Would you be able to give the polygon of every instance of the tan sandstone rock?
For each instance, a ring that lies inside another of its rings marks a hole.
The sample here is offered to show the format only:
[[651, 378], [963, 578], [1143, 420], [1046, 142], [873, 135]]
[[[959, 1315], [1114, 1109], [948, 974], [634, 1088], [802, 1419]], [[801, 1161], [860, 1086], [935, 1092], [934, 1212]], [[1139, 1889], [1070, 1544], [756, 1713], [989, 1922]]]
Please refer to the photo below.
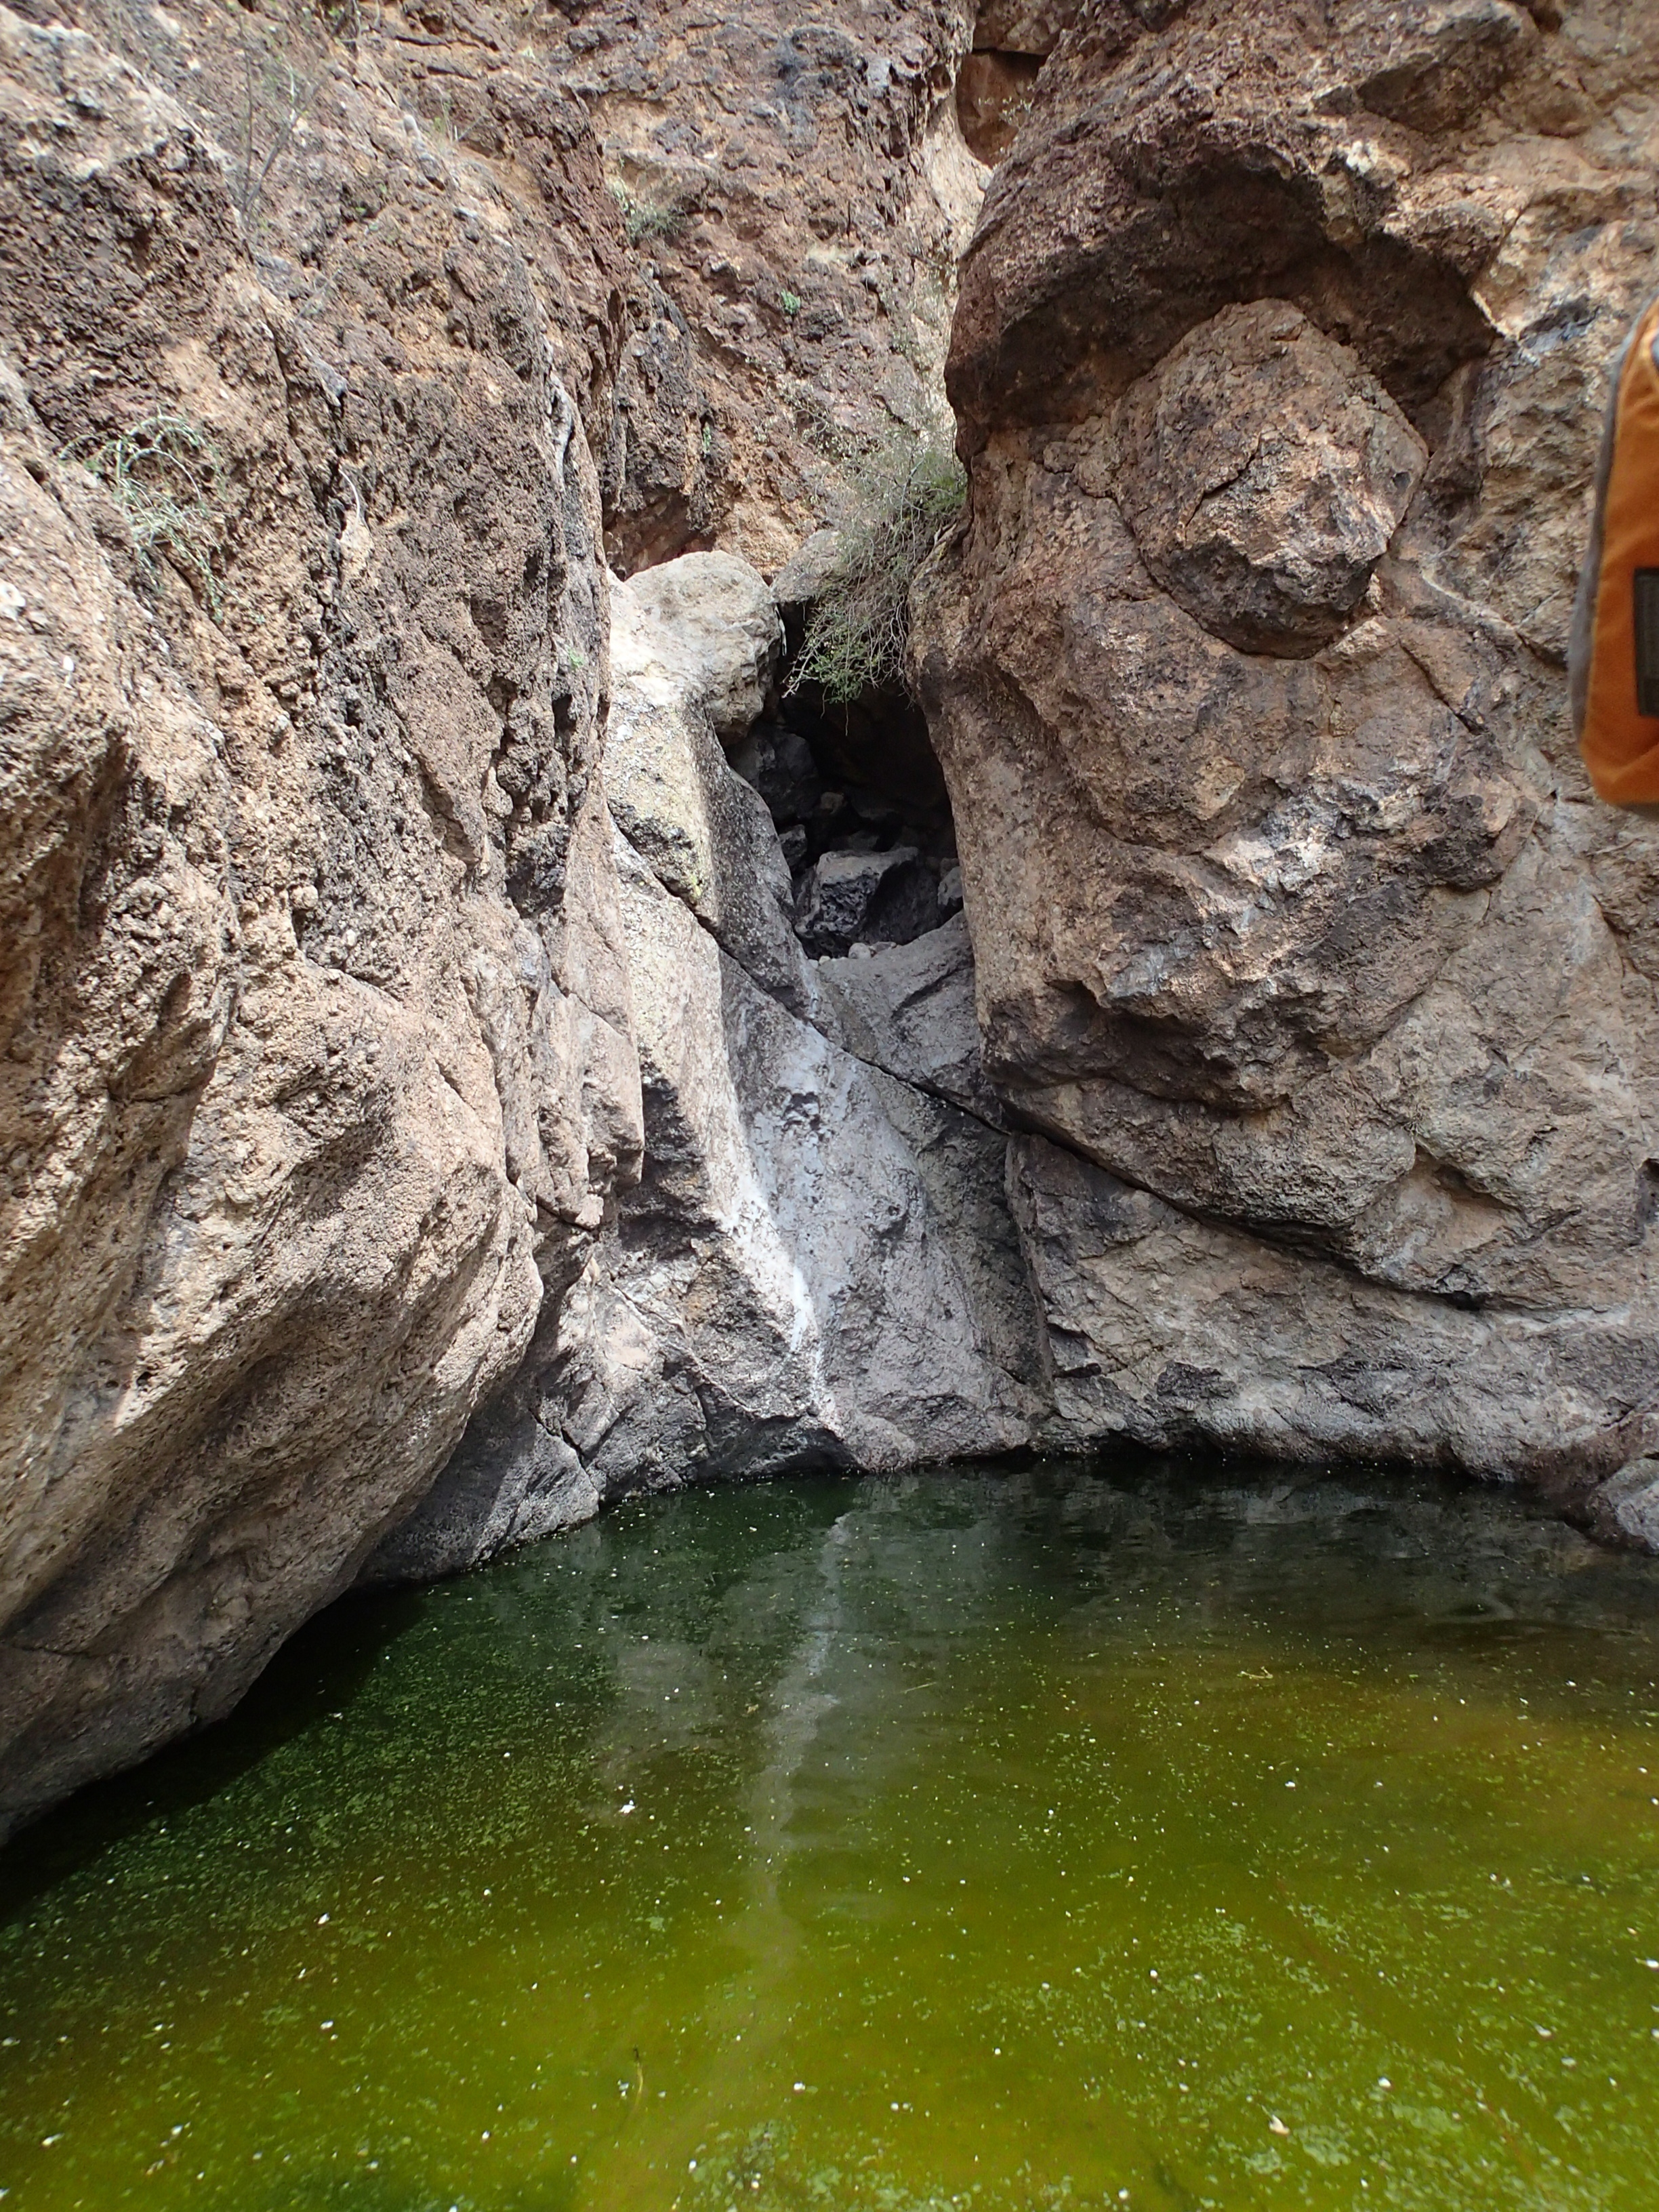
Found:
[[[638, 1172], [641, 1108], [599, 755], [608, 647], [598, 488], [580, 410], [605, 408], [619, 345], [620, 230], [580, 110], [501, 64], [487, 72], [499, 154], [478, 156], [411, 128], [395, 40], [349, 50], [311, 21], [283, 27], [286, 76], [265, 71], [270, 24], [185, 0], [171, 10], [0, 11], [0, 494], [6, 513], [0, 647], [5, 652], [0, 1110], [5, 1146], [0, 1516], [0, 1823], [228, 1705], [287, 1633], [351, 1581], [367, 1552], [429, 1486], [478, 1404], [522, 1358], [544, 1295], [575, 1267], [612, 1188]], [[122, 456], [161, 436], [198, 471]], [[264, 91], [245, 143], [248, 76]]]
[[949, 376], [973, 471], [969, 520], [916, 594], [917, 664], [955, 808], [989, 1076], [1011, 1109], [1054, 1141], [1022, 1153], [1012, 1184], [1046, 1310], [1060, 1410], [1077, 1432], [1206, 1437], [1289, 1453], [1386, 1453], [1543, 1477], [1581, 1496], [1640, 1445], [1659, 1398], [1659, 1316], [1651, 1243], [1659, 1041], [1650, 902], [1659, 845], [1592, 801], [1566, 732], [1562, 651], [1607, 365], [1653, 271], [1659, 17], [1586, 0], [1554, 30], [1503, 0], [1397, 7], [1348, 0], [1324, 21], [1286, 0], [1133, 11], [1105, 0], [1057, 46], [1018, 143], [997, 172], [964, 275]]

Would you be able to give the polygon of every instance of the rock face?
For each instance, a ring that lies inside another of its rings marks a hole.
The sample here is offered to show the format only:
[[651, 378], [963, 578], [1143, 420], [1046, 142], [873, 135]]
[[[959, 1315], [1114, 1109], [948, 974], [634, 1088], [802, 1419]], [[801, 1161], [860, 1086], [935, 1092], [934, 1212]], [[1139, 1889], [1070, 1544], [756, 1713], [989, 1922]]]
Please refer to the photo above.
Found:
[[[149, 12], [136, 67], [52, 9], [0, 13], [0, 371], [6, 531], [3, 910], [3, 1487], [0, 1540], [0, 1822], [228, 1705], [291, 1628], [351, 1581], [366, 1553], [428, 1487], [480, 1401], [518, 1366], [544, 1292], [577, 1268], [612, 1188], [638, 1175], [641, 1106], [599, 757], [608, 645], [598, 490], [581, 411], [605, 413], [620, 349], [621, 232], [580, 109], [500, 58], [486, 76], [498, 161], [433, 145], [411, 116], [394, 42], [353, 54], [315, 27], [284, 45], [306, 99], [305, 132], [274, 93], [238, 150], [245, 63], [222, 9]], [[247, 71], [262, 84], [264, 26], [249, 21]]]
[[[496, 1480], [488, 1440], [518, 1417], [509, 1387], [580, 1333], [560, 1306], [574, 1284], [592, 1314], [620, 1262], [616, 1198], [639, 1179], [644, 1130], [629, 964], [708, 1030], [681, 1041], [646, 1020], [655, 1099], [684, 1045], [726, 1104], [690, 1109], [714, 1219], [735, 1174], [720, 1114], [763, 1114], [767, 1083], [818, 1082], [887, 1164], [849, 1258], [826, 1219], [805, 1296], [833, 1300], [843, 1260], [884, 1338], [908, 1294], [893, 1226], [932, 1219], [933, 1163], [987, 1133], [906, 1097], [803, 1020], [814, 1000], [786, 860], [764, 802], [725, 764], [769, 696], [782, 629], [761, 578], [722, 552], [650, 573], [619, 604], [613, 823], [603, 774], [612, 639], [603, 532], [625, 568], [725, 535], [782, 556], [808, 531], [850, 445], [933, 407], [955, 274], [983, 176], [959, 142], [949, 94], [968, 22], [947, 5], [708, 25], [674, 0], [621, 23], [428, 0], [417, 9], [27, 0], [0, 9], [0, 489], [6, 510], [0, 914], [13, 954], [0, 981], [0, 1145], [7, 1166], [0, 1331], [0, 1826], [228, 1705], [289, 1631], [352, 1580], [424, 1497], [409, 1549], [471, 1554], [589, 1508], [599, 1493], [560, 1431]], [[1024, 1431], [971, 1304], [984, 1276], [955, 1187], [914, 1261], [924, 1311], [955, 1298], [955, 1369], [936, 1389], [927, 1332], [866, 1390], [830, 1316], [814, 1350], [764, 1283], [755, 1293], [832, 1456], [978, 1447]], [[860, 830], [840, 793], [800, 832], [798, 863]], [[720, 1010], [748, 993], [754, 1048], [722, 1078]], [[897, 1404], [906, 1359], [947, 1413], [912, 1419]], [[973, 1167], [1014, 1253], [994, 1146]]]
[[1191, 333], [1127, 394], [1119, 416], [1121, 503], [1142, 562], [1156, 582], [1200, 628], [1246, 653], [1308, 658], [1349, 627], [1425, 472], [1425, 447], [1384, 390], [1292, 306], [1260, 301], [1225, 309]]
[[1591, 0], [1570, 10], [1345, 0], [1324, 23], [1287, 0], [1131, 10], [1101, 0], [1054, 51], [1020, 139], [996, 173], [963, 276], [949, 376], [973, 473], [969, 522], [917, 597], [917, 664], [954, 803], [990, 1079], [1025, 1127], [1011, 1182], [1043, 1307], [1060, 1414], [1072, 1433], [1214, 1438], [1285, 1454], [1379, 1453], [1545, 1479], [1582, 1495], [1650, 1436], [1659, 1386], [1654, 1251], [1659, 843], [1592, 802], [1566, 731], [1562, 659], [1607, 366], [1652, 274], [1659, 18]]
[[[983, 1119], [969, 950], [962, 923], [859, 962], [806, 961], [790, 921], [787, 873], [765, 804], [726, 762], [714, 729], [714, 703], [740, 692], [767, 663], [775, 611], [763, 579], [732, 559], [691, 554], [613, 589], [613, 692], [606, 754], [626, 957], [644, 1094], [645, 1166], [514, 1385], [484, 1418], [428, 1502], [398, 1529], [368, 1569], [371, 1580], [449, 1571], [635, 1491], [817, 1465], [880, 1468], [1007, 1449], [1032, 1437], [1047, 1409], [1029, 1289], [1005, 1193], [1006, 1139]], [[905, 854], [855, 857], [913, 864]]]
[[835, 505], [845, 459], [899, 425], [921, 430], [943, 414], [939, 384], [955, 295], [955, 267], [976, 216], [985, 173], [960, 137], [952, 89], [973, 21], [965, 0], [832, 0], [807, 12], [775, 0], [714, 11], [685, 0], [599, 0], [601, 4], [539, 12], [544, 65], [582, 100], [592, 117], [637, 258], [613, 430], [602, 455], [610, 556], [624, 574], [716, 542], [771, 572]]
[[[291, 1628], [349, 1583], [450, 1571], [639, 1489], [814, 1465], [880, 1468], [1119, 1433], [1306, 1455], [1388, 1454], [1544, 1480], [1611, 1534], [1659, 1541], [1655, 1283], [1659, 843], [1592, 805], [1566, 739], [1561, 661], [1605, 367], [1651, 272], [1659, 24], [1613, 0], [1526, 11], [1503, 0], [1006, 2], [970, 21], [952, 0], [753, 10], [331, 7], [32, 0], [0, 11], [0, 925], [1, 1254], [0, 1826], [228, 1705]], [[788, 690], [784, 659], [835, 549], [822, 524], [858, 449], [933, 419], [956, 266], [986, 174], [961, 142], [957, 106], [1000, 162], [965, 271], [950, 375], [973, 481], [968, 521], [915, 595], [916, 668], [932, 718], [872, 697], [834, 719]]]
[[1079, 0], [989, 0], [975, 12], [971, 52], [964, 58], [957, 80], [957, 107], [963, 134], [971, 151], [988, 164], [999, 161], [1014, 143], [1036, 98], [1036, 81], [1044, 60], [1078, 18]]

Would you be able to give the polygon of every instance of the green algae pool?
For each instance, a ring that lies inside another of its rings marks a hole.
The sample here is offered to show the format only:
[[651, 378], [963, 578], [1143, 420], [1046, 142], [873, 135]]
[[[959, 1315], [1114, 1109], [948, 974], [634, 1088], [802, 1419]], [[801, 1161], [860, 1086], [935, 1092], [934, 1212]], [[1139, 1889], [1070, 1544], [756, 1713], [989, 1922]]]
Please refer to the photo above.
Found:
[[340, 1606], [290, 1647], [232, 1722], [58, 1813], [0, 1858], [0, 2185], [6, 2212], [129, 2206], [429, 2212], [823, 2212], [959, 2207], [1652, 2208], [1659, 2187], [1659, 1564], [1610, 1553], [1492, 1491], [1072, 1462], [890, 1480], [807, 1480], [643, 1503], [462, 1582]]

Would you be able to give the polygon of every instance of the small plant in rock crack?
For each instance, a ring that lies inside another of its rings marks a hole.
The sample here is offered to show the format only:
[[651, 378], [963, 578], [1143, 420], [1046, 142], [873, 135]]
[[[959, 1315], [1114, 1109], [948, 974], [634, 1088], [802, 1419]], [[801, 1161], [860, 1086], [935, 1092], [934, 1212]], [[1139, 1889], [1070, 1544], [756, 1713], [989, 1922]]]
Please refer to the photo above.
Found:
[[447, 94], [439, 98], [435, 113], [423, 118], [422, 126], [428, 137], [441, 149], [459, 144], [460, 127], [453, 113], [453, 104]]
[[625, 234], [630, 246], [652, 239], [672, 240], [679, 234], [686, 220], [684, 210], [665, 205], [637, 197], [623, 180], [612, 179], [608, 186], [622, 213]]
[[802, 296], [788, 289], [781, 290], [780, 303], [784, 314], [792, 319], [799, 313], [803, 304]]
[[[245, 227], [252, 238], [259, 228], [261, 196], [272, 172], [301, 129], [307, 113], [318, 94], [318, 82], [302, 78], [287, 58], [257, 46], [252, 35], [245, 27], [240, 32], [243, 71], [243, 99], [234, 169], [228, 181]], [[263, 156], [258, 148], [261, 137], [269, 139]]]
[[224, 474], [222, 459], [204, 430], [185, 414], [166, 409], [155, 410], [120, 432], [101, 438], [93, 433], [66, 447], [58, 458], [97, 478], [124, 516], [141, 570], [154, 579], [159, 556], [165, 555], [200, 592], [216, 618], [221, 608], [220, 587], [212, 566], [223, 501]]
[[808, 683], [820, 686], [829, 704], [849, 706], [867, 690], [904, 686], [909, 590], [917, 572], [959, 514], [967, 492], [966, 473], [943, 433], [926, 438], [906, 434], [880, 447], [854, 467], [848, 515], [841, 526], [836, 567], [809, 611], [802, 644], [787, 682], [791, 693]]

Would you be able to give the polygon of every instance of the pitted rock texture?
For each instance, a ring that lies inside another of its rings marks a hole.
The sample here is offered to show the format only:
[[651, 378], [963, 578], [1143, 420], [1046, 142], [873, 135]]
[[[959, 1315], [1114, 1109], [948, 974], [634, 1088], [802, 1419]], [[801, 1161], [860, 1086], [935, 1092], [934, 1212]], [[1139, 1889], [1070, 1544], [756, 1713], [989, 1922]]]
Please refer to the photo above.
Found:
[[[0, 910], [15, 956], [0, 981], [0, 1153], [7, 1162], [0, 1531], [0, 1825], [228, 1705], [286, 1633], [355, 1577], [451, 1563], [592, 1510], [601, 1495], [556, 1423], [501, 1481], [493, 1445], [579, 1324], [559, 1319], [637, 1176], [644, 1139], [629, 964], [660, 982], [656, 936], [625, 931], [604, 773], [612, 630], [603, 535], [626, 570], [720, 539], [781, 562], [829, 507], [845, 459], [876, 438], [934, 420], [956, 266], [983, 183], [955, 127], [951, 82], [969, 27], [952, 1], [712, 22], [675, 0], [617, 17], [442, 0], [382, 8], [26, 0], [0, 9], [0, 428], [7, 519]], [[880, 1076], [815, 1030], [787, 1046], [814, 996], [769, 807], [724, 760], [775, 696], [781, 617], [758, 574], [720, 550], [618, 590], [616, 805], [638, 920], [647, 881], [693, 933], [701, 1018], [752, 991], [760, 1066], [799, 1048], [832, 1095], [881, 1122], [902, 1219], [945, 1208], [921, 1273], [931, 1313], [951, 1267], [980, 1282], [940, 1163], [986, 1134], [932, 1099], [883, 1109]], [[805, 1394], [844, 1452], [899, 1450], [898, 1382], [854, 1403], [833, 1357]], [[813, 793], [802, 852], [864, 833], [846, 797]], [[995, 1359], [963, 1319], [963, 1375], [1006, 1434]], [[969, 1176], [1014, 1252], [994, 1145]], [[678, 672], [666, 699], [651, 680], [665, 623]], [[915, 1420], [916, 1450], [980, 1431]]]
[[1115, 478], [1139, 554], [1157, 583], [1203, 629], [1245, 653], [1309, 656], [1346, 629], [1408, 507], [1427, 459], [1424, 445], [1384, 391], [1293, 307], [1261, 301], [1226, 309], [1191, 333], [1127, 394], [1117, 416], [1119, 453]]
[[1534, 15], [1502, 0], [1163, 9], [1096, 2], [1050, 55], [1019, 142], [996, 173], [964, 273], [949, 374], [973, 474], [968, 522], [915, 594], [916, 664], [953, 799], [990, 1080], [1020, 1121], [1054, 1140], [1024, 1155], [1015, 1192], [1046, 1311], [1060, 1413], [1075, 1432], [1208, 1437], [1286, 1454], [1378, 1453], [1540, 1477], [1579, 1494], [1646, 1449], [1659, 1389], [1652, 1234], [1659, 1057], [1653, 831], [1595, 805], [1570, 744], [1561, 663], [1608, 362], [1653, 277], [1659, 18], [1604, 0]]
[[[951, 382], [974, 478], [968, 523], [917, 592], [917, 657], [962, 849], [918, 723], [863, 712], [808, 742], [779, 693], [781, 643], [821, 582], [843, 464], [886, 430], [928, 427], [961, 243], [986, 179], [957, 134], [951, 82], [973, 28], [951, 0], [708, 18], [676, 0], [629, 10], [33, 0], [0, 10], [0, 1826], [228, 1706], [290, 1629], [349, 1583], [448, 1571], [647, 1486], [814, 1464], [879, 1467], [1118, 1432], [1314, 1455], [1395, 1454], [1540, 1479], [1611, 1534], [1655, 1542], [1659, 843], [1593, 805], [1566, 738], [1560, 667], [1604, 374], [1659, 242], [1659, 21], [1612, 0], [1525, 11], [1502, 0], [1009, 2], [972, 34], [1018, 88], [957, 314]], [[871, 891], [813, 939], [830, 886]]]
[[1036, 81], [1042, 62], [1077, 20], [1079, 0], [988, 0], [975, 11], [971, 52], [963, 63], [957, 83], [957, 108], [963, 136], [971, 151], [988, 165], [999, 161], [1012, 145], [1033, 103]]
[[[476, 1408], [520, 1362], [545, 1292], [576, 1272], [611, 1192], [638, 1173], [641, 1103], [599, 761], [608, 645], [599, 490], [582, 417], [605, 423], [620, 353], [623, 239], [580, 106], [516, 69], [505, 39], [427, 9], [417, 48], [393, 10], [352, 49], [321, 25], [182, 1], [173, 9], [0, 8], [0, 492], [6, 511], [0, 645], [5, 654], [0, 1103], [5, 1143], [0, 1516], [0, 1824], [224, 1708], [433, 1481]], [[185, 422], [216, 458], [159, 538], [118, 485], [108, 442], [161, 420]], [[421, 129], [407, 56], [447, 64], [496, 120], [488, 156]]]
[[985, 173], [962, 142], [952, 91], [972, 25], [964, 0], [830, 0], [808, 12], [770, 0], [720, 11], [677, 0], [605, 0], [604, 4], [535, 13], [540, 62], [588, 106], [639, 258], [614, 429], [602, 457], [611, 564], [625, 574], [686, 550], [719, 546], [772, 572], [838, 503], [846, 459], [874, 441], [928, 429], [944, 416], [939, 389], [959, 258], [978, 210]]

